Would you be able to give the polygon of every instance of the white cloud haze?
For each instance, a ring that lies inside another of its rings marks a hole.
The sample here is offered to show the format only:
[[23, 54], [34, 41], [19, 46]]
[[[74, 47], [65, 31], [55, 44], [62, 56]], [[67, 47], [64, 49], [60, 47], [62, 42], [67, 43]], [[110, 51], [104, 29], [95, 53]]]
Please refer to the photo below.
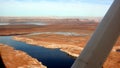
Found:
[[[8, 16], [6, 15], [10, 16], [8, 15], [25, 16], [23, 15], [30, 16], [103, 16], [108, 9], [110, 5], [111, 4], [103, 4], [102, 2], [100, 3], [92, 3], [86, 2], [84, 1], [88, 1], [86, 0], [83, 1], [85, 2], [82, 2], [83, 0], [4, 0], [0, 0], [0, 16], [3, 15], [4, 17], [4, 15]], [[93, 1], [95, 0], [90, 0]], [[100, 0], [103, 1], [105, 0]], [[111, 0], [110, 2], [112, 3]]]

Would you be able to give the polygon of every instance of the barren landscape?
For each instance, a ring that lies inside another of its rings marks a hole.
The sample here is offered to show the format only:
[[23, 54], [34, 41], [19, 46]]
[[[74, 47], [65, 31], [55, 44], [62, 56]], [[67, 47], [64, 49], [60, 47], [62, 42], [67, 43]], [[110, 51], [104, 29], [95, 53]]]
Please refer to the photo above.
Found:
[[[81, 36], [83, 37], [79, 36], [69, 36], [61, 35], [57, 35], [51, 34], [53, 35], [49, 34], [39, 34], [41, 35], [26, 36], [15, 36], [14, 39], [18, 41], [27, 42], [25, 43], [32, 44], [37, 46], [41, 46], [47, 48], [60, 48], [60, 50], [74, 57], [78, 57], [80, 53], [83, 49], [85, 46], [85, 45], [89, 39], [90, 38], [90, 34], [89, 36]], [[119, 54], [120, 56], [120, 46], [119, 46], [120, 44], [119, 39], [120, 41], [120, 37], [119, 36], [118, 40], [114, 46], [111, 52], [103, 66], [105, 68], [119, 68], [120, 66], [120, 62], [119, 58], [120, 60]]]
[[38, 59], [33, 58], [24, 52], [19, 50], [15, 50], [14, 48], [7, 45], [0, 44], [0, 55], [2, 56], [0, 56], [2, 60], [3, 63], [5, 63], [0, 66], [3, 68], [3, 66], [6, 68], [48, 68], [46, 66], [42, 65], [42, 63], [37, 60]]
[[[2, 20], [1, 22], [7, 22], [12, 23], [11, 25], [1, 25], [0, 28], [0, 35], [2, 36], [17, 35], [19, 36], [14, 36], [13, 39], [18, 41], [25, 42], [28, 44], [31, 44], [37, 46], [41, 46], [47, 48], [51, 48], [53, 49], [58, 48], [62, 51], [70, 55], [71, 56], [75, 57], [75, 58], [79, 56], [80, 52], [84, 49], [85, 45], [92, 35], [96, 28], [99, 23], [99, 22], [95, 20], [91, 20], [85, 19], [84, 20], [78, 19], [55, 19], [51, 18], [33, 19], [24, 19], [18, 18], [20, 19], [14, 19], [14, 20], [10, 18], [11, 19], [4, 20], [6, 21]], [[120, 38], [119, 36], [118, 40], [114, 46], [110, 54], [105, 62], [103, 66], [103, 68], [119, 68], [120, 66]], [[42, 22], [48, 24], [46, 25], [24, 25], [22, 24], [12, 25], [14, 23], [23, 22], [29, 22], [27, 21], [38, 22]]]

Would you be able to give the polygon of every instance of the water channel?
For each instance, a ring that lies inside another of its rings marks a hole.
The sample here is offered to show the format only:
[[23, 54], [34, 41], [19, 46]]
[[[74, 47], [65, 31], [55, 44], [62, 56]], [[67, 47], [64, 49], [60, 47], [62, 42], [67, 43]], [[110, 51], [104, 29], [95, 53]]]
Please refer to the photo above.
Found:
[[75, 59], [72, 57], [63, 52], [62, 52], [58, 49], [50, 49], [38, 46], [34, 46], [29, 44], [27, 44], [23, 42], [16, 41], [12, 39], [12, 36], [0, 36], [0, 43], [5, 44], [6, 44], [13, 47], [18, 50], [21, 50], [25, 52], [34, 58], [39, 59], [37, 60], [41, 62], [46, 66], [48, 67], [46, 68], [70, 68], [73, 63]]

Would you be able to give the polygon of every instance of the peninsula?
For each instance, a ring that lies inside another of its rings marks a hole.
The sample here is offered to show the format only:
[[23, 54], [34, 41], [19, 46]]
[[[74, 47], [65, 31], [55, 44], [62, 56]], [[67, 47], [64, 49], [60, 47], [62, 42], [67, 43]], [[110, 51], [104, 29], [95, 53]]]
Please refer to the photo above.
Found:
[[0, 44], [0, 55], [2, 66], [2, 68], [48, 68], [42, 64], [42, 63], [37, 60], [38, 59], [33, 58], [26, 53], [22, 51], [18, 50], [15, 50], [14, 48], [7, 45]]

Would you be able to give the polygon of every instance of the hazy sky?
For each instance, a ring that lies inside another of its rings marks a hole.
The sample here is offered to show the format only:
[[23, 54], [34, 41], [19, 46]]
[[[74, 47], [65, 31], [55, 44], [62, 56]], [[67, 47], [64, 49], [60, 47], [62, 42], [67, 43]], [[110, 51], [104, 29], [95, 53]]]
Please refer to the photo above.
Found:
[[104, 16], [104, 15], [110, 6], [112, 4], [113, 0], [0, 0], [0, 16]]

